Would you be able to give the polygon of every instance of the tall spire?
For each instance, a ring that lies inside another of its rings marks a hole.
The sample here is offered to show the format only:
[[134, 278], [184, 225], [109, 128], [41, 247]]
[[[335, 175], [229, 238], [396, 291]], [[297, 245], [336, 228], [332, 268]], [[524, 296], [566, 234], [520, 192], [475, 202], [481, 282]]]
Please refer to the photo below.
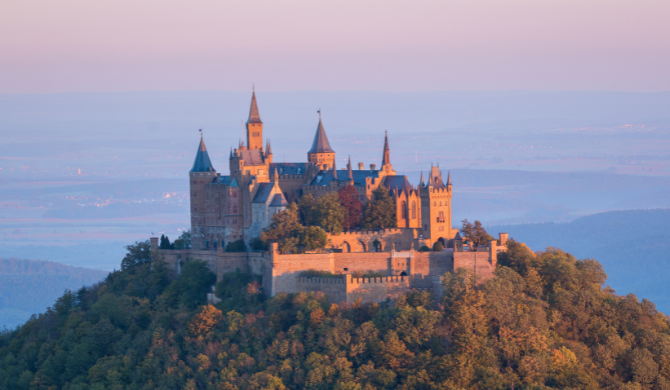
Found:
[[247, 123], [247, 124], [252, 123], [262, 123], [260, 117], [256, 99], [255, 94], [255, 87], [252, 92], [252, 96], [250, 109], [249, 116]]
[[319, 121], [316, 132], [313, 142], [312, 146], [308, 153], [335, 153], [331, 147], [328, 140], [325, 130], [322, 123], [320, 109], [319, 111]]
[[275, 164], [274, 175], [274, 181], [273, 188], [277, 189], [278, 187], [279, 189], [279, 179], [277, 167]]
[[452, 184], [451, 185], [450, 175], [450, 171], [448, 171], [448, 175], [447, 186], [451, 186]]
[[266, 153], [267, 155], [271, 155], [272, 153], [270, 140], [268, 140], [266, 144]]
[[351, 159], [349, 155], [348, 166], [348, 181], [349, 179], [352, 183], [354, 182], [352, 170], [351, 161]]
[[390, 150], [388, 142], [388, 137], [386, 129], [385, 131], [385, 137], [383, 153], [382, 166], [389, 165], [390, 165]]
[[233, 149], [234, 148], [230, 147], [230, 152], [229, 159], [231, 159], [232, 161], [233, 157]]
[[198, 149], [194, 163], [194, 164], [190, 172], [211, 172], [215, 171], [211, 163], [204, 141], [201, 131], [201, 139], [199, 144]]
[[420, 185], [422, 186], [424, 185], [424, 181], [423, 172], [421, 171], [420, 181]]

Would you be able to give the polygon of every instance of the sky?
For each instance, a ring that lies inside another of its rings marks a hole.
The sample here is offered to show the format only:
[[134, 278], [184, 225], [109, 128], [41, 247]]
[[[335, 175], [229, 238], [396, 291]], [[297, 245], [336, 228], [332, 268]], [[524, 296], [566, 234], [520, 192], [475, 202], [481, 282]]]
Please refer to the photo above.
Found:
[[254, 82], [258, 90], [269, 92], [305, 90], [346, 91], [369, 90], [395, 92], [444, 91], [550, 90], [565, 91], [632, 91], [645, 92], [670, 91], [670, 0], [441, 0], [437, 1], [285, 0], [99, 0], [0, 0], [0, 93], [45, 93], [68, 92], [211, 90], [248, 91]]

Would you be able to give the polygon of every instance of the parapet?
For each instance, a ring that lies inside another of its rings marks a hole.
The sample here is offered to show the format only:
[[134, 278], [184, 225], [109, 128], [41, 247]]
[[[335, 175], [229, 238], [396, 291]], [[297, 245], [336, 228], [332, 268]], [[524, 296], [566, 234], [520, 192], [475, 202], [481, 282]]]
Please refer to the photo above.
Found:
[[347, 284], [355, 284], [378, 283], [383, 283], [402, 282], [409, 277], [405, 276], [388, 276], [384, 277], [358, 278], [354, 277], [351, 275], [347, 275]]

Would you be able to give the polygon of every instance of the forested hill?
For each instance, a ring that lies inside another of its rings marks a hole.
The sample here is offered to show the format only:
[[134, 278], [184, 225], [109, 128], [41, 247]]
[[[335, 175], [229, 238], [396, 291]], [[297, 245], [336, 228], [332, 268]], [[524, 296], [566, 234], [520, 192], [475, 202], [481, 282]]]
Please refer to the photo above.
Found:
[[670, 209], [653, 209], [651, 210], [633, 210], [606, 212], [580, 218], [568, 223], [547, 223], [497, 226], [487, 227], [490, 233], [507, 232], [516, 239], [527, 244], [532, 250], [542, 250], [551, 246], [557, 246], [580, 258], [592, 257], [600, 260], [609, 274], [608, 284], [620, 293], [624, 294], [632, 292], [641, 297], [647, 298], [656, 303], [661, 311], [670, 313], [670, 226]]
[[241, 273], [227, 274], [216, 288], [222, 301], [215, 306], [205, 306], [205, 294], [216, 278], [203, 261], [187, 262], [179, 276], [172, 275], [163, 263], [130, 254], [123, 261], [123, 270], [111, 273], [103, 283], [61, 296], [49, 310], [17, 329], [0, 334], [0, 388], [7, 389], [304, 389], [670, 389], [670, 321], [648, 301], [638, 301], [635, 296], [618, 296], [603, 286], [606, 276], [600, 264], [592, 260], [580, 261], [558, 249], [536, 254], [511, 240], [508, 251], [500, 256], [496, 277], [479, 284], [464, 270], [444, 275], [444, 295], [411, 292], [392, 303], [327, 305], [323, 294], [284, 294], [268, 299], [261, 293], [261, 279]]
[[0, 327], [13, 327], [26, 321], [34, 313], [40, 313], [53, 303], [56, 298], [62, 295], [65, 289], [77, 289], [83, 286], [95, 283], [103, 279], [109, 273], [105, 271], [69, 266], [49, 261], [0, 258]]

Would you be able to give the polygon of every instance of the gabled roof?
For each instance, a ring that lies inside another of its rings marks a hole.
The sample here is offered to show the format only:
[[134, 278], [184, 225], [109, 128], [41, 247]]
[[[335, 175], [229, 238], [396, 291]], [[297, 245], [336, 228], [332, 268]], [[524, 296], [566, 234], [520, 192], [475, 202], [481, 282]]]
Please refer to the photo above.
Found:
[[238, 151], [239, 156], [243, 161], [245, 166], [253, 166], [264, 165], [263, 159], [261, 155], [261, 149], [243, 149]]
[[252, 123], [262, 123], [260, 117], [255, 95], [255, 91], [253, 92], [252, 93], [252, 97], [250, 110], [249, 117], [248, 119], [247, 124]]
[[229, 185], [230, 187], [231, 181], [231, 176], [219, 176], [215, 182], [217, 184], [225, 185]]
[[[341, 171], [336, 175], [339, 177], [334, 177], [333, 170], [321, 170], [317, 175], [312, 181], [309, 185], [317, 185], [326, 186], [330, 185], [330, 181], [335, 180], [343, 183], [350, 180]], [[366, 177], [375, 178], [379, 178], [379, 170], [372, 171], [368, 170], [352, 170], [352, 174], [355, 186], [364, 186], [366, 183]]]
[[276, 167], [279, 175], [286, 175], [305, 174], [308, 168], [308, 163], [295, 163], [285, 162], [283, 163], [271, 163], [269, 169], [272, 173]]
[[269, 206], [272, 207], [285, 207], [289, 204], [288, 203], [282, 193], [279, 193], [274, 195], [273, 199]]
[[391, 191], [396, 190], [399, 192], [406, 190], [408, 191], [412, 189], [412, 187], [407, 178], [407, 176], [401, 175], [391, 175], [385, 177], [383, 185]]
[[313, 143], [311, 148], [308, 153], [335, 153], [331, 147], [325, 132], [325, 130], [322, 124], [321, 118], [319, 118], [319, 122]]
[[251, 203], [266, 203], [270, 196], [274, 185], [273, 181], [268, 183], [260, 183], [259, 185], [259, 189], [258, 189], [254, 198]]
[[215, 171], [212, 165], [205, 146], [202, 136], [201, 139], [193, 166], [190, 172], [211, 172]]
[[233, 178], [229, 185], [231, 187], [239, 187], [239, 185], [236, 178], [234, 176]]
[[463, 240], [459, 232], [457, 232], [454, 238], [454, 240]]

